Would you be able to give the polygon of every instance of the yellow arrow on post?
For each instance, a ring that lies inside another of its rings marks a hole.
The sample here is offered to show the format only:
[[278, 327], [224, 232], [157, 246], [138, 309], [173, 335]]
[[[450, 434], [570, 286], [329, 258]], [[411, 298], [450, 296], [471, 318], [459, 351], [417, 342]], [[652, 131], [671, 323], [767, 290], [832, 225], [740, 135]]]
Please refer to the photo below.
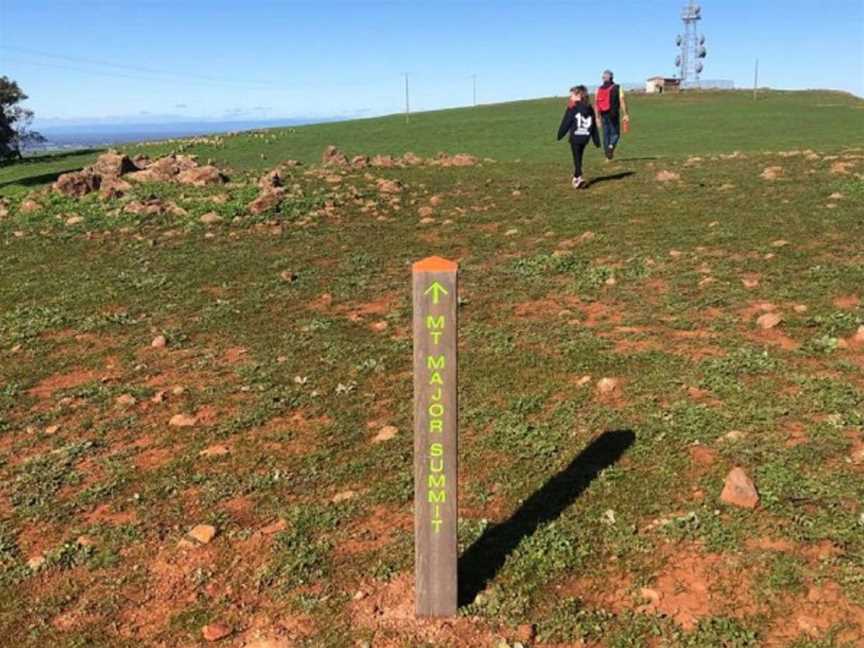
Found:
[[429, 295], [431, 291], [432, 296], [433, 304], [438, 305], [441, 295], [449, 295], [448, 291], [438, 282], [434, 281], [424, 293], [424, 295]]

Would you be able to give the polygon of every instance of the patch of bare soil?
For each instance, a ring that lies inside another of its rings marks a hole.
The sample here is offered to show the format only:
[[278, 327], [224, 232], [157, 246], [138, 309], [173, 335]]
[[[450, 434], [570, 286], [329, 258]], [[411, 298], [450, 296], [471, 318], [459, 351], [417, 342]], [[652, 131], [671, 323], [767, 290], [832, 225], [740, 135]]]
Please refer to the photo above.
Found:
[[839, 629], [834, 638], [838, 645], [844, 644], [859, 645], [864, 641], [864, 608], [849, 601], [838, 584], [828, 581], [822, 583], [810, 585], [805, 595], [788, 601], [787, 608], [791, 611], [786, 617], [776, 620], [772, 625], [766, 636], [765, 645], [771, 647], [785, 646], [799, 638], [819, 639], [825, 637], [832, 628]]
[[577, 596], [589, 603], [618, 612], [630, 609], [669, 618], [686, 630], [693, 630], [701, 619], [716, 616], [744, 617], [757, 613], [759, 608], [750, 589], [750, 579], [737, 558], [732, 555], [705, 552], [698, 544], [670, 544], [661, 548], [658, 554], [659, 562], [654, 576], [648, 582], [647, 586], [637, 589], [632, 585], [634, 579], [628, 574], [607, 574], [595, 579], [580, 579], [565, 587], [568, 594]]
[[99, 380], [101, 373], [93, 370], [76, 370], [66, 373], [53, 375], [41, 381], [34, 387], [28, 390], [28, 394], [39, 399], [45, 399], [50, 397], [55, 392], [59, 390], [74, 388], [95, 380]]
[[491, 646], [495, 636], [487, 626], [467, 617], [457, 617], [450, 619], [425, 619], [414, 617], [414, 588], [413, 573], [403, 573], [387, 583], [370, 582], [360, 587], [365, 596], [349, 604], [349, 612], [355, 627], [375, 632], [375, 648], [401, 648], [407, 645], [418, 645], [423, 642], [437, 646]]
[[413, 518], [410, 510], [394, 510], [382, 505], [374, 507], [368, 516], [352, 522], [346, 532], [346, 539], [338, 544], [334, 552], [334, 557], [341, 559], [349, 559], [353, 556], [374, 551], [389, 544], [397, 531], [411, 532], [413, 528]]

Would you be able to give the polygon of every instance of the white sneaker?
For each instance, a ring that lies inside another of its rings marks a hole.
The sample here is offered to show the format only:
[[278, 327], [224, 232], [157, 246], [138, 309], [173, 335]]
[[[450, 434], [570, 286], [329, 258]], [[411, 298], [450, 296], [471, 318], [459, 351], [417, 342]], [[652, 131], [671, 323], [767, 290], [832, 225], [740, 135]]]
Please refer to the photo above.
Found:
[[571, 184], [573, 189], [578, 189], [584, 184], [584, 180], [581, 176], [579, 177], [574, 177], [572, 180]]

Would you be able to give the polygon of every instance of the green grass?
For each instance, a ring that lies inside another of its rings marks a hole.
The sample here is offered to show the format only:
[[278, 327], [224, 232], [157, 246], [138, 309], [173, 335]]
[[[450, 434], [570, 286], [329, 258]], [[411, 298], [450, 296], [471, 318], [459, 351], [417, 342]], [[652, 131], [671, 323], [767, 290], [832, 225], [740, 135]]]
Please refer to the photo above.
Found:
[[[851, 340], [861, 324], [864, 270], [860, 197], [864, 195], [860, 99], [823, 93], [767, 93], [755, 105], [745, 92], [633, 98], [634, 130], [610, 166], [592, 150], [587, 174], [602, 181], [579, 193], [569, 189], [569, 150], [553, 142], [561, 101], [547, 100], [416, 115], [408, 126], [397, 117], [225, 138], [222, 146], [190, 148], [227, 166], [232, 185], [198, 189], [167, 184], [139, 185], [119, 201], [32, 194], [43, 208], [25, 215], [18, 206], [47, 175], [86, 163], [87, 155], [31, 161], [0, 170], [8, 211], [0, 226], [0, 646], [194, 645], [206, 623], [228, 623], [238, 644], [262, 634], [286, 634], [297, 646], [408, 645], [488, 645], [534, 623], [539, 643], [588, 641], [604, 646], [663, 646], [856, 645], [864, 596], [864, 488], [856, 452], [864, 440], [864, 356]], [[413, 567], [409, 263], [432, 253], [460, 259], [461, 549], [502, 528], [517, 536], [478, 598], [462, 608], [452, 633], [428, 634], [399, 611], [408, 598]], [[347, 172], [333, 185], [308, 165], [293, 170], [286, 184], [293, 189], [280, 210], [254, 217], [245, 210], [258, 172], [290, 157], [313, 162], [330, 142], [351, 153], [462, 151], [494, 159], [468, 168], [421, 167]], [[555, 516], [521, 532], [505, 522], [600, 433], [631, 430], [634, 443]], [[664, 583], [686, 557], [711, 598], [690, 622], [672, 608], [676, 589]], [[762, 501], [753, 512], [719, 502], [724, 477], [732, 466], [742, 466], [755, 481]], [[183, 212], [147, 217], [122, 211], [130, 199], [173, 201]], [[219, 530], [207, 547], [178, 548], [189, 527], [207, 522]], [[784, 315], [777, 330], [761, 333], [754, 321], [766, 301]], [[397, 178], [405, 185], [397, 204], [377, 193], [377, 177]], [[660, 590], [660, 613], [643, 608], [642, 588]], [[798, 614], [827, 621], [813, 637], [800, 628]], [[177, 413], [198, 414], [195, 427], [175, 428], [167, 423]], [[622, 381], [610, 398], [595, 392], [602, 376]], [[370, 442], [385, 423], [400, 429], [391, 442]], [[763, 180], [764, 167], [783, 166], [782, 180]], [[657, 183], [659, 170], [678, 172], [681, 182]], [[223, 222], [206, 227], [199, 218], [214, 209]], [[838, 159], [855, 164], [846, 175], [830, 170]], [[419, 222], [434, 195], [433, 224]], [[149, 347], [158, 333], [169, 339], [164, 351]], [[231, 452], [205, 457], [200, 452], [224, 444]], [[695, 443], [708, 449], [710, 460], [696, 461]], [[816, 602], [819, 587], [835, 593], [827, 603]], [[819, 156], [777, 154], [808, 147]], [[46, 560], [35, 572], [26, 563], [37, 555]], [[71, 212], [85, 220], [67, 226]]]

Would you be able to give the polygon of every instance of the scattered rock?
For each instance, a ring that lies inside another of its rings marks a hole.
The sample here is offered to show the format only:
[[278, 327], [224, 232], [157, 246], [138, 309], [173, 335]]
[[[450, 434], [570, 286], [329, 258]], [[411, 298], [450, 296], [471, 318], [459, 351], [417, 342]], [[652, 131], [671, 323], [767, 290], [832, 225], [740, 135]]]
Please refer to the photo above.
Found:
[[217, 531], [213, 525], [201, 524], [193, 527], [187, 534], [191, 538], [202, 544], [208, 544], [215, 538]]
[[656, 174], [655, 178], [657, 182], [661, 182], [680, 181], [680, 174], [673, 172], [665, 170], [661, 170]]
[[129, 407], [134, 406], [137, 402], [136, 398], [130, 394], [122, 394], [115, 399], [115, 403], [122, 407]]
[[44, 433], [47, 435], [52, 435], [57, 433], [60, 429], [60, 425], [54, 424], [56, 425], [52, 425], [48, 426], [44, 429]]
[[377, 435], [373, 439], [373, 443], [379, 443], [387, 441], [393, 439], [398, 433], [398, 429], [394, 426], [390, 425], [386, 425], [379, 429]]
[[764, 330], [772, 329], [781, 323], [783, 318], [779, 313], [773, 312], [769, 312], [760, 316], [756, 321], [759, 327]]
[[207, 165], [208, 166], [196, 167], [183, 171], [177, 175], [176, 181], [181, 184], [185, 184], [197, 187], [201, 187], [222, 184], [228, 181], [226, 176], [219, 171], [215, 166]]
[[390, 155], [377, 155], [372, 157], [369, 163], [369, 165], [373, 167], [386, 168], [391, 168], [397, 165], [395, 161]]
[[211, 211], [202, 215], [199, 219], [201, 223], [206, 224], [213, 224], [221, 222], [222, 218], [215, 212]]
[[84, 222], [84, 218], [80, 216], [71, 216], [64, 222], [68, 226], [73, 226]]
[[615, 378], [611, 378], [605, 377], [600, 379], [597, 383], [597, 389], [598, 393], [605, 395], [610, 394], [618, 389], [620, 381]]
[[282, 174], [278, 169], [274, 169], [263, 175], [258, 181], [257, 186], [263, 190], [270, 190], [283, 187], [284, 185], [284, 180]]
[[339, 150], [335, 145], [328, 145], [322, 154], [322, 164], [329, 166], [347, 166], [349, 163], [346, 155]]
[[402, 187], [398, 180], [391, 180], [382, 178], [377, 180], [376, 186], [379, 192], [385, 194], [396, 194], [402, 192]]
[[284, 190], [279, 188], [272, 188], [263, 191], [252, 201], [246, 206], [251, 214], [256, 215], [278, 208], [284, 197]]
[[837, 175], [845, 175], [849, 174], [851, 169], [855, 166], [855, 162], [847, 161], [836, 161], [831, 164], [830, 173]]
[[94, 173], [104, 177], [118, 177], [127, 173], [140, 170], [137, 164], [126, 155], [113, 150], [109, 150], [98, 157], [96, 161], [88, 168]]
[[159, 349], [167, 347], [167, 338], [163, 335], [158, 335], [152, 340], [151, 345], [152, 348], [157, 348]]
[[53, 191], [60, 194], [72, 197], [81, 197], [99, 189], [101, 185], [101, 177], [93, 172], [86, 170], [81, 171], [66, 173], [59, 176], [52, 186]]
[[218, 641], [229, 636], [232, 632], [231, 628], [219, 622], [206, 625], [202, 628], [202, 635], [205, 640], [209, 642], [213, 642]]
[[120, 198], [133, 188], [131, 184], [119, 177], [108, 176], [102, 178], [99, 189], [100, 197], [104, 200], [108, 200]]
[[191, 427], [197, 425], [197, 418], [194, 416], [186, 414], [175, 414], [169, 421], [169, 425], [173, 427]]
[[331, 503], [337, 504], [351, 499], [356, 496], [356, 491], [348, 490], [338, 493], [331, 498]]
[[222, 456], [226, 455], [230, 453], [230, 449], [227, 445], [218, 444], [209, 447], [199, 452], [199, 456], [208, 457], [213, 457]]
[[368, 166], [370, 161], [369, 156], [363, 155], [356, 155], [351, 159], [350, 164], [352, 167], [360, 169]]
[[725, 480], [724, 485], [720, 498], [724, 503], [739, 507], [751, 509], [755, 508], [759, 502], [759, 498], [758, 493], [754, 484], [744, 470], [739, 467], [735, 467], [730, 471]]
[[770, 166], [766, 167], [760, 175], [761, 178], [772, 181], [782, 177], [784, 172], [783, 167], [779, 166]]
[[279, 275], [282, 280], [288, 283], [292, 283], [296, 281], [298, 277], [296, 273], [290, 270], [284, 270]]
[[40, 555], [35, 556], [28, 559], [27, 564], [28, 568], [32, 571], [38, 571], [46, 562], [45, 556], [40, 554]]

